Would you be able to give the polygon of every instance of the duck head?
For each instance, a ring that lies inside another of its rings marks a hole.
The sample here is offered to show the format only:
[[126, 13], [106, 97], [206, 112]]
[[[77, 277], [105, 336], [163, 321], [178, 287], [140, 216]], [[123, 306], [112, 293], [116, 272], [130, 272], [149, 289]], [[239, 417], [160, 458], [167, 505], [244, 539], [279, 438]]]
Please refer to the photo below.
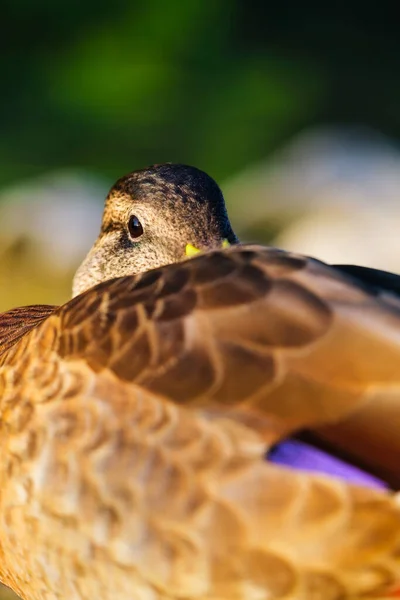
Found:
[[187, 165], [167, 163], [153, 166], [129, 174], [119, 179], [110, 191], [106, 201], [99, 237], [75, 275], [73, 283], [73, 297], [99, 283], [112, 278], [132, 275], [165, 265], [183, 260], [197, 251], [206, 251], [239, 242], [229, 221], [222, 192], [214, 180], [201, 170]]

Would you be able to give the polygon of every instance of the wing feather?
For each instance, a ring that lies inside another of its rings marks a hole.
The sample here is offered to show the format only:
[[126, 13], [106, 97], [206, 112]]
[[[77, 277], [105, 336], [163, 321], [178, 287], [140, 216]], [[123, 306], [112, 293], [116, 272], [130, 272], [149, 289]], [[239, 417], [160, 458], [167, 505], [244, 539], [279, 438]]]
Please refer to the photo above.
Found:
[[[1, 409], [2, 413], [1, 462], [2, 578], [25, 596], [45, 580], [47, 597], [56, 599], [61, 581], [70, 596], [126, 599], [136, 595], [149, 598], [268, 598], [284, 596], [292, 600], [352, 598], [382, 595], [399, 579], [400, 515], [395, 496], [276, 467], [263, 461], [265, 445], [299, 428], [344, 427], [353, 420], [367, 432], [365, 439], [378, 439], [374, 424], [384, 425], [385, 414], [390, 416], [389, 438], [385, 452], [394, 452], [389, 469], [397, 473], [400, 393], [400, 307], [317, 261], [269, 249], [244, 247], [198, 257], [144, 275], [105, 282], [56, 310], [49, 308], [0, 354]], [[372, 444], [361, 452], [366, 461], [374, 461]], [[376, 462], [384, 464], [388, 457], [380, 454]], [[31, 553], [33, 534], [37, 553]], [[14, 532], [18, 532], [18, 557]]]

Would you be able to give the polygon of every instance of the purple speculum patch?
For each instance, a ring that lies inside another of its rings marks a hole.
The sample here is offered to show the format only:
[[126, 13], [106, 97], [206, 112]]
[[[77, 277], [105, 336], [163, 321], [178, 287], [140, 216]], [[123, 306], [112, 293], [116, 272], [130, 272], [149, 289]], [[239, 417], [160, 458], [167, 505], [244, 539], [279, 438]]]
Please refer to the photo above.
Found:
[[324, 451], [297, 440], [287, 440], [274, 447], [268, 454], [268, 460], [276, 464], [284, 465], [299, 470], [323, 474], [332, 476], [360, 485], [377, 488], [388, 488], [387, 484], [378, 478], [373, 476], [354, 466], [349, 464], [342, 460], [331, 455]]

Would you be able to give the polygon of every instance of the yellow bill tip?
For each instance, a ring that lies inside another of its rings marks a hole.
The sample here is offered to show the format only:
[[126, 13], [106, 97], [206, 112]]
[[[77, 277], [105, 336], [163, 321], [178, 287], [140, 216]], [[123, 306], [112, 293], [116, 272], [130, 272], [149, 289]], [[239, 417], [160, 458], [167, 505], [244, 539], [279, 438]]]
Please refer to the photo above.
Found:
[[[201, 250], [197, 248], [191, 244], [187, 244], [185, 248], [185, 253], [187, 257], [191, 257], [201, 253]], [[221, 246], [223, 249], [228, 248], [231, 246], [231, 245], [227, 239], [224, 239]]]
[[202, 251], [191, 244], [187, 244], [185, 250], [185, 252], [186, 256], [191, 257], [201, 252]]

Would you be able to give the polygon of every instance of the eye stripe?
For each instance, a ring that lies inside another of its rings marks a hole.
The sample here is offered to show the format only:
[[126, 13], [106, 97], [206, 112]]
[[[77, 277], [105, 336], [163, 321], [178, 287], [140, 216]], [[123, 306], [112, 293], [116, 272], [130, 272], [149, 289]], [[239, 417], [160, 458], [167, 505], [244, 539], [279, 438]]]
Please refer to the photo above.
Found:
[[102, 225], [101, 232], [102, 234], [106, 234], [111, 232], [119, 230], [121, 227], [121, 225], [119, 223], [112, 221]]

